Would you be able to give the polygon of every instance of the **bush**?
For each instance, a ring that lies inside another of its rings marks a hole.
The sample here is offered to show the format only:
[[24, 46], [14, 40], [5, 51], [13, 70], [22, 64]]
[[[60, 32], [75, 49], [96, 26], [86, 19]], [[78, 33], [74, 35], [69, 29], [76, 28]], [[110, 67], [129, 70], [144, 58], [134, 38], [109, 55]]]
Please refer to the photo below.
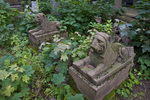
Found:
[[15, 29], [15, 28], [18, 24], [21, 19], [17, 17], [17, 16], [21, 15], [18, 13], [20, 12], [15, 9], [9, 7], [11, 6], [7, 3], [6, 3], [2, 0], [0, 0], [0, 27], [1, 25], [0, 32], [0, 45], [3, 46], [6, 44], [9, 44], [10, 43], [9, 39], [10, 41], [10, 38], [12, 35]]
[[60, 4], [60, 6], [58, 10], [58, 13], [60, 13], [60, 15], [58, 19], [63, 21], [62, 22], [62, 23], [67, 26], [68, 29], [66, 29], [70, 32], [74, 32], [77, 31], [82, 33], [89, 28], [88, 26], [91, 21], [94, 21], [94, 17], [96, 14], [94, 7], [92, 4], [90, 4], [83, 0], [59, 0]]
[[95, 5], [96, 8], [94, 9], [97, 9], [97, 15], [101, 17], [102, 17], [103, 22], [104, 21], [107, 21], [108, 19], [112, 19], [111, 18], [115, 13], [115, 8], [112, 6], [115, 5], [114, 1], [116, 0], [98, 0]]
[[50, 14], [52, 10], [50, 1], [52, 0], [39, 0], [38, 4], [39, 6], [39, 10], [45, 14]]
[[133, 27], [132, 26], [131, 31], [129, 35], [132, 40], [132, 45], [136, 47], [134, 48], [138, 51], [136, 52], [138, 59], [138, 61], [141, 65], [139, 69], [140, 69], [140, 73], [138, 75], [142, 76], [142, 74], [143, 74], [145, 78], [143, 79], [147, 79], [150, 74], [150, 65], [148, 61], [150, 61], [150, 54], [149, 56], [150, 52], [150, 26], [149, 28], [150, 24], [150, 4], [149, 0], [140, 0], [135, 4], [135, 8], [138, 9], [139, 15], [137, 15], [137, 19], [132, 23]]

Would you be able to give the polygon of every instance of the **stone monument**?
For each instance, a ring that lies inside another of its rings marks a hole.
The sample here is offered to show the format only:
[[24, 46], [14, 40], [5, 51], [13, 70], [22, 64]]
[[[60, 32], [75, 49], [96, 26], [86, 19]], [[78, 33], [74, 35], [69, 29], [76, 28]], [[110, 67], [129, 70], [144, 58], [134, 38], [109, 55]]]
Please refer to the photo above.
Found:
[[17, 8], [17, 10], [22, 11], [22, 9], [20, 4], [18, 0], [6, 0], [6, 3], [7, 1], [10, 5], [10, 8]]
[[49, 42], [53, 42], [53, 36], [57, 34], [61, 35], [59, 36], [66, 38], [64, 39], [68, 39], [68, 33], [64, 30], [65, 31], [60, 31], [60, 27], [62, 27], [61, 23], [58, 21], [49, 21], [43, 13], [38, 13], [35, 18], [35, 20], [38, 24], [38, 27], [32, 30], [29, 30], [29, 38], [30, 42], [33, 47], [37, 48], [39, 47], [41, 43], [49, 41]]
[[73, 65], [69, 68], [69, 72], [73, 78], [78, 88], [85, 97], [89, 100], [101, 100], [117, 86], [124, 80], [127, 78], [130, 67], [133, 66], [133, 62], [134, 56], [135, 56], [133, 47], [126, 47], [119, 43], [115, 43], [112, 41], [114, 41], [112, 37], [105, 33], [101, 32], [97, 32], [95, 36], [94, 37], [92, 44], [90, 45], [91, 49], [90, 48], [89, 56], [83, 59], [73, 63]]

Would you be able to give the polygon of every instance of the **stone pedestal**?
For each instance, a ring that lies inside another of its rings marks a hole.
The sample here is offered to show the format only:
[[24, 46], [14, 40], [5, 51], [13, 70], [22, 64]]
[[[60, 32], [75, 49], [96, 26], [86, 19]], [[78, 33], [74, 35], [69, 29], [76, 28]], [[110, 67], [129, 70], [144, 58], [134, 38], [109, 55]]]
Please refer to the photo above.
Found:
[[90, 44], [91, 50], [90, 48], [89, 56], [81, 60], [74, 62], [72, 66], [69, 68], [69, 72], [73, 78], [78, 88], [85, 97], [89, 100], [102, 100], [107, 94], [111, 92], [111, 90], [118, 86], [119, 84], [127, 78], [129, 71], [130, 67], [133, 66], [133, 60], [135, 55], [134, 52], [134, 48], [132, 47], [126, 47], [118, 43], [113, 42], [113, 37], [112, 37], [105, 33], [101, 32], [97, 32], [94, 37], [91, 46]]
[[59, 30], [58, 32], [50, 32], [41, 34], [33, 35], [29, 33], [29, 37], [30, 43], [31, 44], [33, 48], [38, 49], [38, 47], [42, 44], [40, 43], [47, 42], [53, 42], [53, 36], [58, 34], [59, 35], [61, 36], [59, 37], [65, 37], [63, 38], [68, 39], [68, 33], [66, 32], [63, 33], [62, 31], [60, 34]]
[[38, 47], [42, 44], [40, 43], [47, 42], [53, 42], [53, 36], [58, 34], [60, 37], [65, 37], [63, 38], [68, 39], [68, 34], [66, 30], [61, 31], [60, 29], [62, 26], [60, 22], [58, 21], [49, 21], [46, 16], [42, 13], [38, 13], [35, 18], [36, 23], [37, 21], [38, 27], [34, 28], [36, 29], [29, 30], [29, 34], [27, 35], [29, 35], [29, 39], [31, 44], [34, 48], [38, 49]]
[[[132, 59], [132, 58], [128, 60], [129, 61], [120, 65], [119, 63], [113, 64], [116, 65], [116, 66], [113, 66], [108, 70], [112, 70], [112, 74], [109, 73], [105, 75], [102, 77], [93, 79], [97, 82], [100, 81], [101, 81], [101, 84], [97, 84], [97, 85], [87, 80], [87, 78], [86, 78], [73, 67], [72, 66], [69, 68], [69, 72], [70, 74], [73, 78], [78, 88], [85, 97], [89, 100], [101, 100], [108, 94], [116, 87], [120, 85], [120, 83], [124, 81], [128, 76], [129, 71], [131, 66], [133, 66]], [[118, 66], [119, 67], [115, 67], [117, 66]], [[107, 75], [109, 74], [110, 74], [111, 75]]]

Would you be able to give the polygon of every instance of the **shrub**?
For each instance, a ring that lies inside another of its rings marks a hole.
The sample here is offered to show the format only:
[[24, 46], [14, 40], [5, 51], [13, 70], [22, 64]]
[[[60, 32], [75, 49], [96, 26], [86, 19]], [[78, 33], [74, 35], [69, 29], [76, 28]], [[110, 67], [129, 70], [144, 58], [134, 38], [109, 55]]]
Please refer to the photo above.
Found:
[[6, 44], [9, 44], [10, 43], [9, 39], [10, 41], [10, 38], [12, 35], [15, 29], [15, 26], [17, 26], [20, 20], [21, 19], [16, 16], [19, 16], [19, 11], [15, 10], [17, 9], [10, 8], [10, 6], [7, 2], [6, 4], [3, 0], [0, 0], [0, 27], [1, 25], [0, 32], [0, 45], [3, 46]]
[[84, 0], [58, 0], [60, 2], [60, 6], [58, 10], [58, 13], [60, 13], [60, 15], [58, 19], [63, 21], [62, 22], [62, 23], [67, 26], [67, 30], [70, 32], [74, 32], [77, 31], [82, 33], [89, 28], [88, 26], [91, 21], [94, 21], [94, 17], [96, 14], [96, 12], [93, 5], [88, 3]]
[[38, 4], [39, 6], [39, 10], [45, 14], [50, 14], [52, 9], [51, 7], [51, 3], [49, 2], [52, 0], [39, 0]]
[[[132, 40], [132, 45], [135, 46], [136, 51], [138, 59], [138, 61], [141, 65], [139, 69], [140, 69], [140, 73], [139, 74], [140, 76], [144, 75], [145, 78], [143, 79], [147, 79], [150, 74], [150, 64], [147, 62], [150, 61], [150, 54], [149, 56], [150, 52], [150, 26], [149, 28], [150, 24], [150, 4], [149, 0], [140, 0], [135, 4], [135, 8], [138, 9], [139, 15], [137, 15], [137, 19], [132, 23], [133, 27], [132, 26], [131, 31], [129, 35]], [[145, 76], [146, 74], [146, 78]]]

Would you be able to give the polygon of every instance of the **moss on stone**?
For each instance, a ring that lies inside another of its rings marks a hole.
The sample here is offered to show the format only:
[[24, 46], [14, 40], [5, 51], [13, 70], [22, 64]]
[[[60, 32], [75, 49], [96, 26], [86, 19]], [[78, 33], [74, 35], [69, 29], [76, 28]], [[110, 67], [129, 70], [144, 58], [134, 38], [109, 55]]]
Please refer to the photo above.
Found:
[[127, 79], [123, 81], [119, 86], [114, 89], [102, 99], [105, 100], [120, 100], [120, 96], [116, 93], [116, 90], [124, 87], [124, 84], [129, 80]]
[[77, 93], [81, 93], [78, 89], [75, 82], [74, 81], [71, 75], [69, 73], [69, 77], [68, 86], [69, 84], [72, 89], [72, 94], [76, 93], [75, 94]]
[[[71, 75], [69, 73], [69, 78], [68, 85], [72, 88], [70, 89], [71, 93], [71, 94], [75, 95], [79, 93], [82, 94], [77, 87], [76, 84], [73, 79]], [[85, 100], [89, 100], [87, 99], [86, 99], [83, 95], [84, 99]]]
[[115, 94], [116, 96], [115, 90], [116, 89], [112, 90], [109, 94], [105, 96], [103, 100], [115, 100]]
[[27, 46], [32, 50], [33, 53], [38, 54], [38, 50], [34, 48], [30, 45]]

